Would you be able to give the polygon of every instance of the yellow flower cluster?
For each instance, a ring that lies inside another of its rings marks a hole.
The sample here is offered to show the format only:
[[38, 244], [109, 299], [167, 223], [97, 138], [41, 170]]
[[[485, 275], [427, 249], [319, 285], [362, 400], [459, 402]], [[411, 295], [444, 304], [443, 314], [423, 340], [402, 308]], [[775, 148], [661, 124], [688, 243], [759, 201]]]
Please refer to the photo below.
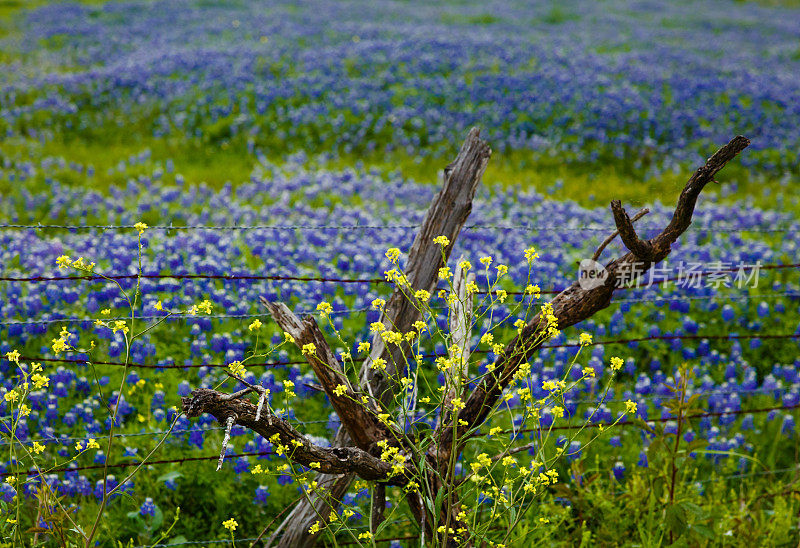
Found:
[[70, 346], [67, 341], [72, 334], [65, 328], [67, 327], [62, 327], [58, 338], [52, 340], [52, 349], [55, 354], [68, 350]]
[[94, 438], [88, 438], [85, 448], [81, 441], [76, 442], [75, 449], [76, 451], [81, 452], [86, 451], [90, 449], [98, 449], [101, 447]]
[[390, 474], [395, 475], [401, 474], [403, 472], [407, 458], [406, 456], [399, 452], [398, 448], [393, 446], [389, 446], [387, 440], [380, 440], [377, 445], [381, 448], [382, 452], [380, 457], [382, 461], [391, 464], [392, 468]]
[[559, 335], [559, 331], [557, 325], [557, 318], [555, 317], [553, 308], [551, 303], [545, 303], [542, 307], [542, 314], [546, 321], [547, 338], [553, 338]]
[[316, 351], [316, 347], [314, 343], [306, 343], [308, 344], [304, 344], [301, 348], [301, 352], [305, 355], [315, 355]]
[[230, 372], [234, 375], [241, 377], [245, 374], [246, 370], [242, 362], [237, 360], [238, 361], [234, 361], [228, 365]]
[[392, 263], [396, 263], [398, 260], [400, 254], [400, 250], [397, 248], [390, 248], [386, 251], [385, 255]]
[[542, 384], [542, 389], [549, 391], [564, 391], [566, 388], [566, 382], [562, 380], [557, 380], [555, 381], [544, 381]]
[[538, 299], [539, 298], [541, 297], [541, 291], [539, 286], [530, 284], [526, 287], [526, 293], [527, 293]]
[[188, 314], [193, 315], [198, 313], [199, 310], [207, 314], [212, 314], [212, 302], [206, 299], [202, 301], [198, 304], [193, 306], [188, 310]]
[[402, 333], [397, 332], [393, 331], [385, 331], [381, 333], [381, 337], [385, 343], [390, 344], [394, 344], [399, 345], [403, 341], [403, 337]]
[[422, 303], [426, 303], [430, 298], [430, 292], [429, 292], [425, 290], [417, 290], [414, 294], [415, 298], [422, 302]]
[[535, 259], [539, 258], [539, 254], [538, 253], [534, 247], [526, 248], [524, 252], [526, 260], [530, 263], [534, 261]]
[[378, 357], [374, 359], [370, 365], [370, 368], [385, 371], [387, 363], [383, 358]]
[[73, 261], [69, 255], [63, 255], [56, 258], [56, 263], [59, 269], [63, 269], [71, 267], [81, 270], [91, 272], [96, 265], [93, 263], [86, 262], [84, 258], [80, 257]]

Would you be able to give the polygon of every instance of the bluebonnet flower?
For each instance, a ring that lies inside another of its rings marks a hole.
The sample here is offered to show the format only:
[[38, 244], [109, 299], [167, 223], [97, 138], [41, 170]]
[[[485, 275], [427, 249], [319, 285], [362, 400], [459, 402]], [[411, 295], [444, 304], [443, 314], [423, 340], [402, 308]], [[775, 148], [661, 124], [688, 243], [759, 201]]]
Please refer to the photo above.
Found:
[[257, 504], [263, 505], [267, 503], [267, 498], [270, 494], [268, 488], [265, 486], [261, 485], [255, 489], [255, 493], [254, 502]]
[[140, 515], [145, 516], [155, 516], [156, 507], [151, 497], [147, 497], [140, 507], [139, 511]]
[[614, 465], [612, 469], [613, 474], [616, 480], [621, 481], [624, 479], [626, 468], [621, 461], [617, 461]]

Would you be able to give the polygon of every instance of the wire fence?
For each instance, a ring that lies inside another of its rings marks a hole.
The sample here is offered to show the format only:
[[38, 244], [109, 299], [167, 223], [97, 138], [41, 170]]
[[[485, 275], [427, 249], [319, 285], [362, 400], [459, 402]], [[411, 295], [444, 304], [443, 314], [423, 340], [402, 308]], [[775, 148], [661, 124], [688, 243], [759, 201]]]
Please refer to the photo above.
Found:
[[[143, 274], [63, 276], [42, 276], [0, 277], [0, 281], [19, 282], [86, 281], [97, 281], [145, 279], [172, 279], [242, 281], [293, 281], [326, 283], [369, 284], [394, 284], [384, 278], [356, 278], [309, 276], [263, 275], [247, 274], [207, 274], [185, 273], [151, 274]], [[617, 289], [626, 290], [644, 289], [653, 286], [688, 280], [690, 275], [692, 280], [735, 272], [793, 269], [800, 268], [800, 263], [759, 263], [757, 264], [745, 264], [734, 267], [693, 271], [684, 277], [665, 278], [652, 280], [646, 285], [633, 284], [620, 287]], [[540, 294], [558, 294], [567, 288], [541, 289]], [[525, 295], [525, 291], [506, 291], [510, 295]], [[476, 291], [475, 294], [487, 294], [487, 291]]]
[[[644, 337], [626, 338], [593, 341], [588, 343], [572, 342], [574, 343], [543, 344], [539, 348], [545, 349], [568, 348], [578, 348], [584, 346], [597, 346], [638, 343], [652, 341], [691, 340], [767, 340], [800, 339], [800, 333], [772, 334], [768, 333], [748, 334], [728, 334], [724, 335], [706, 334], [654, 335]], [[217, 368], [226, 368], [230, 364], [218, 363], [153, 364], [149, 364], [130, 362], [97, 361], [84, 359], [21, 355], [20, 360], [33, 362], [90, 364], [95, 365], [108, 365], [133, 368], [164, 370], [168, 369]], [[306, 364], [307, 360], [278, 360], [266, 362], [245, 362], [246, 367], [260, 367], [271, 368]], [[447, 356], [447, 353], [425, 353], [420, 355], [425, 359]], [[471, 354], [485, 354], [489, 351], [477, 349], [472, 349]], [[352, 362], [359, 363], [364, 361], [366, 357], [355, 357]]]
[[[295, 281], [307, 283], [366, 284], [389, 284], [384, 278], [364, 278], [238, 274], [173, 274], [156, 274], [97, 276], [3, 276], [0, 281], [25, 283], [85, 281], [92, 282], [112, 280], [153, 279], [245, 281]], [[203, 230], [243, 231], [248, 230], [384, 230], [419, 229], [418, 225], [191, 225], [184, 226], [158, 225], [147, 228], [162, 231]], [[700, 340], [800, 340], [799, 330], [794, 333], [726, 334], [672, 334], [593, 341], [590, 346], [629, 344], [654, 341]], [[218, 461], [219, 454], [166, 459], [130, 461], [79, 466], [62, 466], [42, 471], [42, 475], [151, 466], [180, 465], [191, 462]], [[760, 294], [664, 296], [658, 295], [645, 298], [617, 299], [613, 303], [673, 302], [718, 299], [738, 300], [788, 298], [800, 298], [800, 293], [794, 291], [774, 292]], [[495, 230], [611, 232], [610, 227], [592, 226], [540, 226], [528, 224], [474, 224], [463, 228], [467, 230], [491, 229]], [[800, 405], [777, 405], [769, 407], [712, 411], [688, 415], [682, 420], [695, 420], [796, 410]], [[63, 229], [72, 231], [89, 230], [133, 230], [133, 225], [46, 225], [0, 224], [0, 229], [21, 229], [40, 230]], [[94, 365], [126, 366], [131, 368], [154, 369], [225, 368], [228, 364], [216, 363], [156, 364], [92, 361]], [[716, 232], [791, 233], [800, 232], [800, 224], [780, 227], [741, 227], [729, 226], [695, 227], [696, 230]], [[197, 432], [221, 431], [223, 426], [115, 434], [121, 438], [174, 435], [180, 436]], [[0, 325], [20, 325], [94, 322], [95, 318], [51, 318], [44, 320], [18, 320], [0, 321]], [[200, 318], [243, 320], [270, 316], [266, 314], [221, 314], [217, 315], [177, 315], [173, 318], [189, 320]], [[705, 397], [719, 395], [775, 393], [783, 388], [762, 388], [750, 390], [722, 390], [694, 393]], [[706, 481], [719, 481], [768, 474], [778, 474], [798, 470], [794, 467], [774, 470], [735, 474]], [[546, 430], [557, 431], [611, 427], [614, 423], [602, 422], [554, 426]], [[746, 265], [745, 270], [784, 270], [800, 268], [800, 263], [776, 263], [772, 264]], [[27, 361], [86, 364], [84, 359], [35, 356], [21, 356]], [[155, 546], [209, 545], [230, 543], [230, 539], [210, 539], [161, 544]], [[305, 360], [277, 360], [246, 365], [270, 368], [304, 364]], [[274, 455], [274, 451], [253, 451], [225, 455], [229, 459], [248, 457], [268, 457]], [[631, 285], [619, 289], [632, 290], [683, 281], [680, 277], [656, 280], [646, 286]], [[705, 277], [744, 270], [741, 266], [693, 273]], [[85, 440], [85, 437], [52, 437], [27, 440], [59, 443]], [[576, 348], [587, 344], [565, 342], [545, 345], [541, 348]], [[660, 417], [643, 421], [650, 426], [675, 421], [677, 417]], [[543, 428], [512, 429], [504, 429], [503, 434], [535, 433]], [[20, 475], [37, 476], [37, 471], [3, 472], [0, 477]], [[416, 535], [375, 540], [382, 543], [419, 538]], [[364, 312], [371, 308], [335, 310], [334, 315]], [[642, 427], [641, 422], [624, 420], [616, 424], [625, 427]], [[652, 394], [636, 397], [637, 400], [658, 399], [666, 396]], [[557, 294], [564, 289], [542, 289], [541, 294]], [[140, 320], [161, 320], [164, 316], [143, 316]], [[329, 421], [303, 421], [299, 424], [321, 424]], [[661, 230], [662, 227], [639, 227], [639, 230]], [[433, 358], [444, 354], [432, 353], [422, 357]], [[511, 295], [523, 295], [523, 291], [507, 291]], [[256, 541], [260, 538], [245, 538], [238, 541]], [[764, 496], [778, 496], [783, 493], [773, 493]], [[598, 403], [582, 401], [573, 403]], [[476, 349], [474, 353], [486, 353]], [[130, 318], [108, 318], [125, 320]], [[352, 544], [346, 541], [338, 544]]]
[[[184, 457], [173, 459], [166, 459], [109, 463], [78, 466], [63, 466], [40, 471], [32, 470], [16, 472], [0, 472], [0, 477], [5, 477], [23, 475], [34, 476], [91, 470], [121, 469], [142, 466], [154, 466], [206, 461], [219, 461], [219, 454], [202, 456]], [[547, 431], [559, 431], [580, 430], [593, 428], [624, 427], [642, 427], [639, 422], [624, 420], [616, 423], [604, 421], [592, 422], [583, 424], [521, 429], [503, 429], [502, 434], [518, 434]], [[727, 416], [752, 415], [780, 411], [794, 410], [800, 408], [800, 404], [794, 404], [748, 409], [717, 411], [691, 414], [682, 417], [682, 421]], [[272, 450], [227, 454], [225, 459], [231, 459], [243, 457], [259, 457], [277, 455]], [[676, 421], [676, 417], [660, 418], [642, 420], [648, 425]], [[490, 433], [478, 433], [470, 437], [489, 437]]]
[[[178, 231], [188, 230], [237, 231], [266, 230], [307, 230], [330, 231], [359, 230], [382, 230], [419, 229], [421, 225], [417, 224], [393, 225], [368, 225], [355, 224], [347, 225], [271, 224], [249, 225], [170, 225], [148, 225], [147, 230]], [[614, 231], [613, 227], [598, 225], [538, 225], [525, 223], [507, 224], [474, 223], [463, 227], [465, 231], [476, 230], [537, 231], [566, 232], [585, 231], [610, 233]], [[89, 225], [42, 224], [0, 224], [0, 229], [58, 230], [137, 230], [136, 225], [105, 225], [99, 224]], [[693, 226], [693, 230], [734, 233], [746, 232], [761, 233], [783, 233], [800, 231], [800, 224], [766, 227], [748, 227], [721, 224], [711, 226]], [[663, 230], [663, 226], [636, 226], [639, 231]]]
[[[687, 397], [696, 396], [702, 397], [740, 395], [748, 396], [763, 395], [771, 395], [775, 396], [786, 393], [791, 389], [781, 386], [770, 388], [711, 390], [687, 390]], [[128, 438], [151, 437], [163, 436], [169, 434], [176, 436], [191, 434], [195, 432], [205, 432], [225, 431], [225, 426], [205, 426], [181, 429], [147, 431], [143, 432], [115, 433], [114, 438]], [[14, 441], [16, 445], [30, 444], [36, 442], [56, 443], [66, 446], [78, 441], [85, 441], [87, 436], [53, 436], [47, 437], [28, 438], [24, 441]], [[622, 403], [632, 398], [620, 399], [606, 399], [601, 402], [596, 400], [576, 400], [565, 398], [565, 403], [569, 405], [591, 405], [615, 403]], [[632, 397], [637, 402], [668, 399], [673, 395], [656, 394], [637, 395]], [[329, 420], [293, 420], [299, 426], [306, 426], [324, 424], [329, 424]], [[8, 441], [0, 441], [0, 447], [11, 445]], [[521, 409], [521, 406], [510, 406], [514, 410]]]
[[[796, 299], [800, 298], [800, 292], [791, 291], [760, 294], [709, 295], [689, 296], [675, 296], [665, 297], [657, 296], [635, 299], [615, 299], [611, 301], [610, 305], [617, 305], [627, 303], [631, 304], [703, 301], [718, 299], [735, 301], [760, 299], [765, 300], [784, 298]], [[137, 316], [135, 319], [149, 321], [167, 320], [171, 321], [205, 319], [224, 320], [243, 320], [263, 318], [272, 318], [269, 313], [248, 313], [246, 314], [206, 314], [202, 315], [190, 314], [185, 314]], [[94, 324], [98, 318], [94, 317], [61, 317], [37, 320], [8, 320], [0, 321], [0, 325], [49, 325], [59, 323], [81, 323], [87, 326]], [[371, 311], [372, 307], [335, 309], [326, 315], [330, 316], [337, 316], [355, 314]], [[322, 315], [318, 310], [295, 310], [296, 315]], [[129, 317], [114, 317], [102, 318], [106, 321], [130, 320]], [[434, 310], [447, 310], [443, 307], [431, 307]]]

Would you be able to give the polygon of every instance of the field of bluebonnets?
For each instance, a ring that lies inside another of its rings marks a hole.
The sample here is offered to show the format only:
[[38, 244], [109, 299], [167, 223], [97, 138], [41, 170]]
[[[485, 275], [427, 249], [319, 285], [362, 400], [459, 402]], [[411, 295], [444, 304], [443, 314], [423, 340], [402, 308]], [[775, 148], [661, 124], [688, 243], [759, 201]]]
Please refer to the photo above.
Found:
[[[608, 376], [611, 356], [626, 360], [605, 402], [595, 410], [601, 383], [589, 382], [570, 394], [564, 419], [544, 414], [545, 427], [613, 421], [629, 398], [650, 427], [628, 420], [585, 449], [596, 428], [571, 436], [559, 484], [531, 509], [516, 545], [540, 542], [563, 544], [797, 545], [800, 502], [799, 372], [800, 282], [798, 278], [800, 107], [800, 9], [752, 2], [343, 2], [147, 1], [122, 2], [0, 2], [0, 214], [0, 354], [14, 358], [0, 362], [4, 395], [18, 389], [22, 373], [39, 362], [46, 380], [31, 381], [25, 409], [10, 396], [2, 400], [2, 532], [9, 545], [57, 543], [68, 514], [88, 531], [105, 488], [116, 486], [145, 458], [149, 461], [112, 497], [96, 538], [101, 546], [230, 542], [223, 520], [237, 520], [236, 539], [253, 539], [299, 495], [297, 481], [277, 470], [269, 441], [235, 426], [223, 469], [215, 472], [223, 430], [210, 417], [179, 419], [160, 447], [184, 394], [225, 381], [224, 365], [243, 359], [257, 338], [278, 343], [283, 337], [257, 302], [261, 294], [309, 313], [325, 300], [354, 357], [379, 314], [369, 303], [392, 292], [382, 279], [387, 247], [408, 248], [437, 187], [438, 171], [453, 157], [470, 126], [478, 125], [495, 152], [453, 256], [509, 264], [507, 291], [522, 290], [528, 278], [523, 249], [537, 247], [534, 279], [545, 291], [565, 287], [613, 226], [608, 199], [653, 210], [639, 223], [645, 236], [665, 224], [685, 179], [711, 153], [738, 133], [753, 141], [701, 198], [692, 226], [676, 245], [659, 276], [680, 280], [618, 291], [610, 308], [556, 338], [533, 359], [532, 385], [563, 376], [581, 331], [595, 339], [575, 364]], [[339, 422], [299, 354], [287, 348], [247, 369], [247, 379], [270, 389], [274, 408], [284, 407], [284, 381], [293, 381], [297, 398], [284, 412], [324, 444]], [[138, 221], [150, 226], [142, 235], [140, 326], [209, 299], [212, 309], [168, 319], [135, 343], [126, 361], [122, 332], [94, 325], [131, 316], [121, 292], [138, 284]], [[56, 267], [61, 255], [83, 257], [120, 286]], [[396, 546], [414, 545], [412, 521], [397, 521], [382, 534]], [[678, 423], [673, 413], [681, 366], [693, 417]], [[363, 509], [349, 519], [357, 531], [367, 529], [365, 491], [351, 491], [345, 501]], [[106, 455], [110, 405], [118, 411], [115, 450]], [[64, 327], [72, 334], [65, 341], [87, 352], [55, 352], [53, 342]], [[61, 498], [59, 505], [42, 497], [44, 482]], [[680, 502], [664, 514], [665, 499]]]

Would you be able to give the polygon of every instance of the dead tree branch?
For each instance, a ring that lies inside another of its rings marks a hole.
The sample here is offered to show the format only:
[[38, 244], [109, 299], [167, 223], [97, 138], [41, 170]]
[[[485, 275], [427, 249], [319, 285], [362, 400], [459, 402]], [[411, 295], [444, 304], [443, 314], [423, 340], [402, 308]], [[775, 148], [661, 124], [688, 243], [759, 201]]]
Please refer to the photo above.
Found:
[[[220, 424], [227, 424], [229, 419], [233, 418], [235, 423], [252, 430], [273, 443], [276, 448], [276, 453], [283, 453], [294, 462], [328, 474], [343, 474], [356, 473], [364, 479], [379, 480], [388, 480], [391, 476], [391, 465], [357, 447], [331, 448], [322, 447], [313, 443], [294, 428], [288, 421], [269, 412], [262, 411], [260, 418], [256, 420], [257, 407], [251, 403], [242, 399], [225, 399], [223, 394], [212, 389], [198, 388], [187, 397], [182, 398], [183, 409], [188, 417], [196, 417], [203, 413], [208, 413], [215, 417]], [[404, 481], [402, 476], [395, 476], [395, 482], [400, 484]]]
[[[640, 257], [633, 251], [608, 263], [606, 267], [608, 274], [604, 285], [591, 289], [584, 289], [576, 282], [555, 297], [551, 304], [559, 329], [571, 326], [590, 317], [610, 304], [612, 293], [619, 284], [635, 279], [643, 274], [654, 264], [664, 259], [670, 251], [672, 243], [689, 227], [698, 196], [703, 189], [726, 164], [749, 145], [750, 141], [742, 136], [737, 136], [719, 150], [701, 167], [694, 173], [685, 186], [679, 198], [672, 220], [660, 234], [644, 243], [644, 248], [634, 241], [635, 233], [627, 232], [625, 245], [631, 245], [639, 252], [646, 252], [646, 258]], [[458, 439], [463, 439], [466, 432], [481, 425], [497, 403], [505, 387], [509, 384], [520, 365], [530, 359], [536, 349], [546, 341], [547, 322], [540, 312], [507, 345], [495, 363], [495, 372], [484, 377], [466, 401], [466, 405], [452, 421], [440, 428], [435, 435], [437, 439], [431, 448], [439, 453], [432, 456], [437, 460], [449, 459], [452, 449], [452, 428], [458, 428]], [[617, 224], [621, 234], [630, 227], [630, 220]]]
[[[444, 249], [444, 260], [448, 258], [464, 224], [471, 212], [473, 197], [488, 163], [491, 153], [488, 144], [479, 138], [479, 129], [473, 128], [469, 133], [455, 161], [445, 168], [443, 188], [433, 200], [408, 255], [406, 274], [412, 292], [418, 290], [433, 291], [438, 281], [438, 270], [445, 265], [440, 246], [432, 241], [436, 236], [445, 235], [451, 243]], [[394, 398], [397, 379], [402, 375], [408, 353], [408, 345], [387, 347], [378, 333], [373, 338], [370, 357], [362, 366], [361, 373], [362, 384], [385, 406], [389, 406]], [[398, 288], [386, 304], [381, 320], [395, 330], [404, 333], [410, 331], [413, 323], [422, 317], [415, 302], [407, 297], [405, 292]], [[370, 368], [371, 363], [379, 356], [388, 362], [385, 372]]]
[[[471, 211], [473, 197], [488, 163], [492, 151], [487, 143], [479, 138], [479, 129], [473, 128], [469, 133], [455, 160], [444, 169], [443, 187], [433, 200], [409, 252], [405, 272], [411, 288], [432, 292], [438, 280], [438, 270], [443, 264], [440, 246], [433, 242], [433, 237], [446, 235], [452, 243], [444, 250], [447, 258]], [[377, 333], [371, 342], [370, 356], [361, 366], [359, 376], [362, 390], [371, 395], [384, 407], [390, 407], [394, 398], [395, 390], [408, 350], [407, 345], [387, 347]], [[314, 506], [320, 506], [320, 501], [303, 499], [280, 526], [284, 533], [280, 540], [274, 535], [267, 545], [282, 548], [308, 548], [314, 545], [316, 537], [307, 530], [319, 518]], [[399, 288], [388, 300], [381, 318], [383, 323], [402, 333], [408, 332], [414, 322], [422, 318], [416, 307]], [[345, 446], [352, 443], [341, 427], [334, 440], [334, 446]], [[370, 367], [378, 357], [387, 362], [386, 372], [376, 371]], [[350, 481], [344, 478], [337, 481], [337, 486], [346, 483], [345, 490]], [[331, 478], [317, 477], [318, 483]]]
[[[192, 418], [205, 412], [213, 415], [223, 425], [239, 424], [267, 438], [291, 460], [324, 473], [317, 480], [327, 488], [327, 494], [311, 493], [310, 499], [301, 502], [268, 541], [284, 547], [311, 547], [317, 538], [307, 530], [320, 516], [328, 517], [355, 476], [389, 485], [405, 485], [413, 476], [436, 491], [446, 490], [448, 504], [436, 511], [446, 530], [467, 531], [466, 525], [459, 522], [457, 486], [447, 472], [462, 450], [470, 432], [474, 432], [487, 418], [518, 370], [547, 339], [549, 326], [544, 311], [537, 314], [508, 342], [491, 369], [465, 398], [465, 381], [445, 396], [452, 409], [455, 396], [466, 400], [458, 413], [443, 413], [424, 459], [416, 455], [401, 474], [393, 474], [393, 467], [376, 456], [375, 443], [384, 440], [397, 445], [403, 434], [390, 429], [376, 417], [395, 400], [396, 383], [406, 366], [404, 346], [386, 346], [378, 335], [373, 340], [371, 355], [360, 371], [361, 387], [352, 387], [315, 321], [310, 317], [300, 320], [284, 305], [264, 302], [278, 324], [296, 340], [344, 425], [329, 448], [313, 444], [285, 420], [274, 415], [262, 401], [257, 408], [245, 398], [257, 386], [229, 395], [201, 388], [182, 400], [184, 411]], [[617, 230], [629, 252], [606, 265], [607, 276], [601, 286], [584, 289], [577, 281], [554, 298], [549, 307], [559, 329], [572, 326], [608, 306], [615, 288], [640, 276], [670, 253], [672, 243], [690, 226], [698, 195], [720, 170], [750, 143], [741, 135], [728, 142], [691, 176], [680, 195], [671, 221], [656, 237], [644, 241], [637, 235], [632, 222], [645, 213], [641, 212], [631, 220], [618, 200], [611, 204]], [[444, 187], [432, 203], [409, 254], [407, 277], [411, 290], [433, 291], [444, 263], [440, 246], [432, 240], [442, 234], [452, 242], [444, 249], [446, 259], [471, 209], [474, 192], [488, 162], [490, 150], [473, 128], [454, 163], [445, 170]], [[467, 378], [463, 368], [468, 356], [471, 300], [466, 291], [467, 272], [457, 272], [456, 291], [463, 306], [454, 307], [450, 320], [455, 345], [462, 350], [458, 366], [449, 372], [455, 379]], [[400, 287], [385, 306], [382, 320], [398, 332], [407, 333], [421, 314]], [[432, 535], [433, 514], [419, 493], [411, 489], [406, 499], [426, 538]], [[386, 492], [382, 486], [374, 496], [374, 529], [380, 520]], [[370, 363], [381, 356], [387, 363], [386, 373], [370, 368]], [[455, 533], [445, 533], [445, 545], [457, 544]], [[375, 396], [365, 408], [360, 402], [364, 393]], [[601, 244], [599, 253], [614, 235]]]

